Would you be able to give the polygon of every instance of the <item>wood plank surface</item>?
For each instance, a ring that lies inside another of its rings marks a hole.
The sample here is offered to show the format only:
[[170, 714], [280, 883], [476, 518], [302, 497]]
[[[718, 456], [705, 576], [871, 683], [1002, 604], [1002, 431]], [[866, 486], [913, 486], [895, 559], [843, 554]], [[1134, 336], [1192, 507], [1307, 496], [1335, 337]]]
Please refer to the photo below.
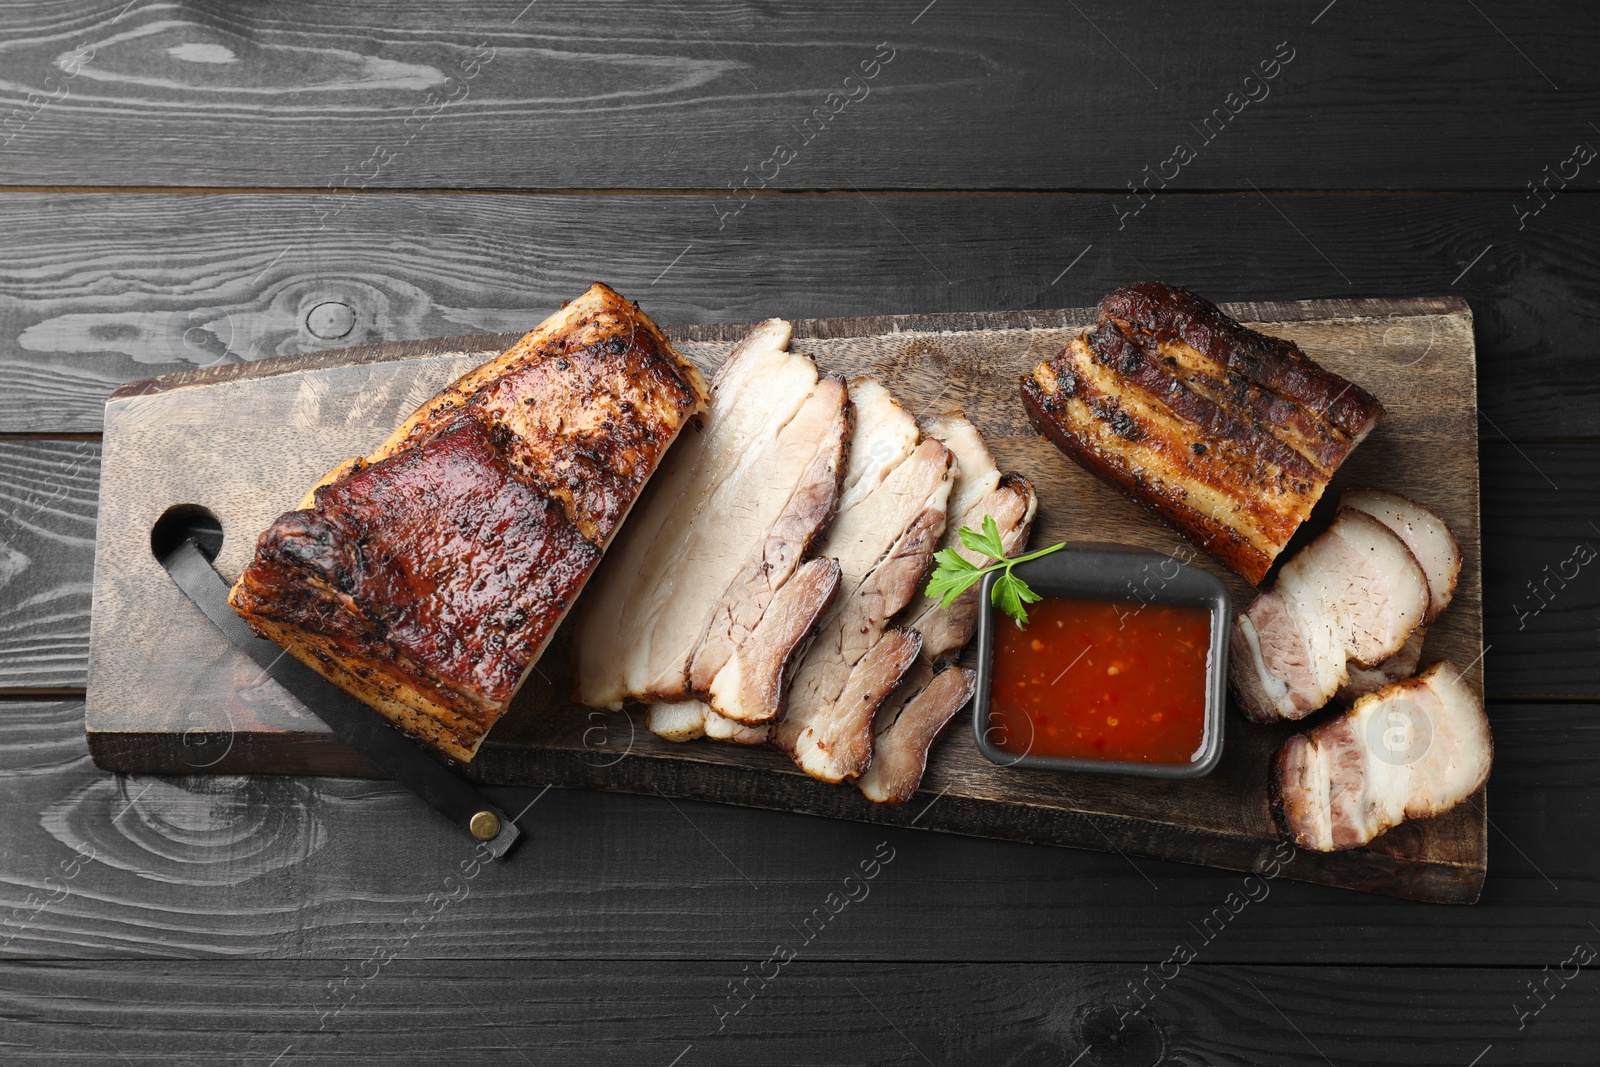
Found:
[[[1572, 564], [1580, 544], [1600, 548], [1591, 502], [1600, 492], [1600, 443], [1549, 444], [1508, 442], [1482, 427], [1484, 578], [1486, 692], [1492, 700], [1521, 700], [1540, 697], [1600, 699], [1600, 681], [1594, 673], [1595, 633], [1600, 630], [1600, 569]], [[86, 682], [90, 601], [87, 592], [93, 560], [92, 530], [83, 528], [95, 512], [98, 488], [99, 442], [0, 441], [0, 496], [8, 501], [0, 515], [1, 542], [28, 558], [27, 594], [0, 598], [0, 632], [13, 636], [0, 653], [0, 690], [43, 685], [83, 688]], [[62, 495], [49, 508], [22, 504], [38, 499], [41, 482]], [[42, 622], [40, 603], [50, 605]]]
[[84, 624], [89, 613], [101, 451], [98, 442], [0, 440], [0, 685], [28, 687], [82, 687], [87, 664], [88, 634]]
[[[262, 6], [57, 3], [11, 5], [0, 22], [6, 112], [0, 182], [15, 184], [470, 188], [712, 188], [912, 188], [1122, 188], [1164, 172], [1180, 188], [1521, 188], [1591, 137], [1597, 96], [1589, 43], [1562, 6], [1465, 5], [1438, 0], [1391, 6], [1217, 3], [1189, 15], [1153, 1], [1089, 0], [1063, 10], [1020, 3], [859, 5], [848, 0], [766, 3], [689, 0], [671, 4], [506, 0], [464, 8], [411, 1], [389, 4], [378, 21], [363, 4], [279, 0]], [[1174, 170], [1174, 146], [1182, 142], [1195, 156]]]
[[[224, 538], [216, 566], [231, 580], [253, 553], [254, 537], [326, 470], [367, 451], [423, 400], [516, 339], [506, 336], [397, 345], [217, 368], [128, 386], [108, 404], [87, 708], [89, 745], [100, 767], [145, 772], [367, 773], [367, 762], [328, 740], [326, 728], [217, 635], [151, 556], [149, 530], [169, 508], [204, 506], [220, 520]], [[997, 769], [975, 749], [969, 717], [958, 716], [931, 758], [919, 799], [897, 807], [870, 804], [854, 789], [816, 783], [777, 753], [708, 742], [673, 744], [650, 735], [639, 713], [610, 718], [570, 705], [570, 628], [565, 628], [468, 772], [482, 782], [518, 785], [546, 783], [712, 800], [985, 836], [1099, 848], [1246, 870], [1283, 865], [1288, 876], [1430, 900], [1471, 902], [1480, 890], [1485, 860], [1483, 801], [1398, 828], [1363, 850], [1326, 855], [1279, 850], [1266, 795], [1267, 768], [1292, 728], [1266, 728], [1232, 717], [1221, 767], [1203, 780], [1157, 781]], [[1371, 390], [1387, 405], [1388, 419], [1337, 475], [1321, 511], [1330, 514], [1343, 487], [1375, 484], [1425, 501], [1446, 519], [1463, 548], [1463, 570], [1449, 613], [1429, 628], [1428, 656], [1453, 659], [1480, 689], [1482, 648], [1475, 382], [1471, 318], [1459, 297], [1405, 301], [1340, 301], [1228, 305], [1231, 315], [1297, 341], [1313, 357]], [[1036, 437], [1019, 408], [1014, 382], [1094, 320], [1092, 308], [1077, 310], [797, 322], [797, 344], [827, 372], [876, 376], [914, 413], [961, 407], [983, 432], [1002, 469], [1022, 471], [1040, 490], [1037, 542], [1110, 540], [1162, 551], [1220, 574], [1243, 609], [1254, 590]], [[682, 351], [710, 375], [748, 326], [691, 327], [677, 336]]]
[[[1500, 705], [1491, 710], [1497, 737], [1490, 876], [1476, 908], [1445, 908], [1276, 879], [1267, 894], [1219, 926], [1213, 912], [1246, 885], [1242, 874], [1101, 852], [1056, 849], [654, 797], [528, 788], [490, 791], [528, 835], [510, 861], [479, 870], [468, 897], [440, 910], [405, 943], [408, 957], [531, 959], [760, 959], [885, 841], [896, 852], [844, 936], [817, 938], [806, 948], [807, 959], [1106, 961], [1157, 963], [1211, 919], [1204, 958], [1214, 963], [1557, 964], [1600, 907], [1600, 855], [1581, 847], [1599, 814], [1591, 773], [1600, 753], [1600, 704]], [[84, 744], [82, 704], [0, 701], [0, 800], [9, 817], [0, 824], [1, 955], [17, 958], [365, 958], [471, 858], [461, 835], [393, 783], [327, 778], [109, 776], [92, 765]]]
[[[382, 1065], [429, 1060], [465, 1066], [496, 1064], [756, 1065], [953, 1063], [1094, 1067], [1203, 1063], [1302, 1065], [1397, 1063], [1461, 1067], [1473, 1061], [1568, 1065], [1586, 1062], [1592, 1048], [1588, 990], [1580, 973], [1519, 1027], [1518, 1007], [1536, 1003], [1526, 986], [1545, 977], [1540, 970], [1246, 967], [1192, 963], [1163, 984], [1141, 967], [1092, 964], [841, 965], [796, 958], [760, 981], [762, 959], [704, 964], [486, 964], [437, 961], [185, 964], [152, 970], [127, 964], [0, 966], [0, 1038], [12, 1050], [62, 1064], [333, 1062]], [[736, 1016], [724, 1003], [747, 969], [754, 994]], [[1153, 991], [1137, 1015], [1129, 987], [1145, 981]]]
[[638, 299], [658, 322], [697, 322], [1084, 306], [1131, 279], [1157, 277], [1223, 300], [1463, 294], [1473, 302], [1487, 438], [1600, 435], [1600, 251], [1587, 236], [1600, 226], [1600, 197], [1565, 193], [1519, 231], [1510, 195], [1390, 196], [1163, 195], [1121, 220], [1113, 196], [858, 196], [760, 197], [722, 230], [709, 198], [678, 196], [362, 196], [351, 199], [286, 195], [7, 195], [0, 198], [0, 229], [8, 239], [0, 280], [0, 431], [99, 431], [105, 395], [122, 382], [203, 366], [366, 343], [525, 329], [598, 277]]

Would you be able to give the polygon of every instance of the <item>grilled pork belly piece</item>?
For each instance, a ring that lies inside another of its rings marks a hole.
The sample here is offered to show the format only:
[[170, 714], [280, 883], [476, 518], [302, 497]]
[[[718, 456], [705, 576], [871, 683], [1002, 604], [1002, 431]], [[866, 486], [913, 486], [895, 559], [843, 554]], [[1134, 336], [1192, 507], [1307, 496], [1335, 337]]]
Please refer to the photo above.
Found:
[[889, 620], [914, 598], [944, 528], [955, 463], [950, 449], [932, 437], [922, 441], [914, 420], [879, 383], [859, 378], [849, 386], [858, 419], [838, 514], [816, 553], [838, 560], [841, 571], [840, 590], [794, 674], [784, 715], [773, 731], [774, 742], [812, 776], [834, 783], [863, 773], [871, 757], [873, 717], [879, 705], [892, 693], [921, 650], [922, 638], [917, 632], [888, 628]]
[[1300, 525], [1307, 519], [1337, 468], [1383, 417], [1383, 408], [1369, 393], [1318, 366], [1289, 341], [1250, 331], [1190, 291], [1155, 282], [1119, 288], [1100, 301], [1097, 327], [1072, 341], [1060, 355], [1036, 367], [1022, 382], [1023, 402], [1035, 427], [1089, 471], [1133, 496], [1252, 583], [1259, 583]]
[[[867, 798], [880, 803], [897, 803], [909, 799], [919, 785], [931, 745], [972, 694], [977, 679], [972, 671], [946, 666], [971, 640], [981, 608], [981, 587], [973, 587], [944, 609], [936, 599], [920, 594], [901, 616], [904, 626], [923, 635], [919, 661], [875, 715], [872, 762], [857, 783]], [[939, 548], [953, 548], [976, 565], [991, 562], [961, 545], [957, 531], [963, 527], [981, 531], [985, 515], [994, 517], [1007, 555], [1014, 555], [1026, 546], [1037, 504], [1032, 485], [1016, 474], [1001, 475], [978, 430], [958, 412], [934, 419], [926, 428], [927, 435], [942, 440], [957, 458], [957, 474], [951, 494], [947, 526]]]
[[1298, 719], [1325, 705], [1348, 680], [1348, 662], [1374, 668], [1399, 652], [1428, 612], [1430, 595], [1425, 572], [1399, 537], [1371, 515], [1353, 508], [1341, 508], [1331, 526], [1283, 566], [1272, 589], [1259, 595], [1237, 620], [1230, 639], [1230, 676], [1244, 712], [1253, 720]]
[[1281, 832], [1296, 845], [1320, 852], [1360, 847], [1401, 821], [1438, 815], [1471, 796], [1487, 781], [1492, 761], [1492, 737], [1480, 700], [1451, 663], [1442, 660], [1419, 676], [1397, 682], [1360, 699], [1348, 712], [1288, 741], [1277, 755], [1271, 782], [1272, 807]]
[[686, 432], [600, 570], [580, 611], [575, 643], [575, 700], [591, 706], [618, 708], [627, 700], [688, 703], [682, 714], [652, 709], [651, 718], [678, 736], [690, 731], [695, 708], [706, 706], [748, 725], [770, 722], [781, 711], [784, 676], [793, 654], [837, 592], [840, 568], [830, 560], [801, 561], [834, 510], [851, 438], [853, 409], [843, 380], [819, 377], [815, 363], [790, 349], [791, 327], [783, 320], [767, 320], [734, 348], [714, 379], [703, 428]]
[[371, 455], [343, 463], [259, 537], [256, 552], [230, 593], [230, 603], [253, 628], [414, 736], [453, 758], [469, 760], [527, 676], [669, 446], [704, 402], [704, 382], [650, 320], [613, 290], [598, 283], [498, 357], [462, 377], [420, 408]]

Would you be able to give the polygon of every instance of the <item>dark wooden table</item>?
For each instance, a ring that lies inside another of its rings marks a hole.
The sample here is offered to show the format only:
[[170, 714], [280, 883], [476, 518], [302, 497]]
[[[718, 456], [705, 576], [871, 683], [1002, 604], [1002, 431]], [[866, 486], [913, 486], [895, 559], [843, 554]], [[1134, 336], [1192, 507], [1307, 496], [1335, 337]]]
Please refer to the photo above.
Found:
[[[7, 5], [0, 23], [0, 382], [0, 1060], [59, 1063], [1018, 1064], [1282, 1063], [1558, 1064], [1595, 1062], [1600, 932], [1600, 567], [1590, 563], [1600, 542], [1600, 159], [1600, 15], [1592, 4], [1298, 2], [1272, 5], [763, 2], [417, 4], [58, 2]], [[660, 799], [553, 790], [501, 790], [528, 835], [514, 863], [475, 869], [463, 841], [391, 784], [336, 779], [112, 777], [89, 763], [81, 717], [103, 397], [119, 382], [202, 365], [374, 341], [526, 328], [598, 277], [670, 322], [1075, 306], [1142, 276], [1189, 285], [1217, 299], [1463, 294], [1477, 315], [1489, 699], [1496, 736], [1489, 880], [1477, 907], [1432, 906], [1278, 881], [1267, 898], [1232, 911], [1239, 874]], [[862, 899], [831, 915], [824, 902], [873, 854], [892, 854]]]

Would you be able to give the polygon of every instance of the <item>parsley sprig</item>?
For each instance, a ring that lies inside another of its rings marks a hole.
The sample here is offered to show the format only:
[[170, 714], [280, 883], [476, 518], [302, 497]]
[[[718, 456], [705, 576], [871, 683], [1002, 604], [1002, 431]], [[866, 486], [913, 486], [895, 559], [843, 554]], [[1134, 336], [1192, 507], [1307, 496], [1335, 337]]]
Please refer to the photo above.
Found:
[[992, 571], [1004, 571], [991, 588], [991, 602], [1014, 619], [1019, 629], [1026, 624], [1028, 617], [1025, 605], [1043, 599], [1011, 571], [1015, 565], [1047, 555], [1063, 548], [1064, 542], [1021, 556], [1007, 559], [994, 516], [985, 515], [981, 533], [965, 526], [958, 531], [959, 540], [966, 548], [997, 561], [984, 567], [974, 564], [953, 547], [937, 551], [934, 557], [938, 565], [928, 581], [924, 594], [932, 598], [940, 598], [942, 608], [948, 608], [964, 592]]

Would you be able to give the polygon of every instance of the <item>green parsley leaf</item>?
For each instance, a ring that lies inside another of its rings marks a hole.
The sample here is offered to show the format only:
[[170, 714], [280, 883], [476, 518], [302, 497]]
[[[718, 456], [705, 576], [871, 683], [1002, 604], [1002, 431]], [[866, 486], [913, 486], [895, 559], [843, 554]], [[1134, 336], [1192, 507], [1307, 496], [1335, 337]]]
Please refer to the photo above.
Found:
[[992, 515], [985, 515], [981, 534], [966, 527], [959, 530], [958, 535], [963, 545], [970, 550], [977, 552], [996, 560], [1002, 560], [1006, 557], [999, 534], [997, 524]]
[[1020, 579], [1009, 573], [1000, 575], [992, 586], [991, 599], [993, 604], [1015, 619], [1020, 629], [1027, 621], [1027, 614], [1024, 604], [1024, 592], [1032, 592]]
[[924, 590], [927, 597], [940, 599], [942, 609], [947, 607], [989, 572], [1002, 572], [991, 588], [991, 602], [1015, 620], [1020, 629], [1027, 621], [1026, 605], [1043, 599], [1023, 581], [1012, 573], [1012, 568], [1018, 563], [1041, 557], [1065, 547], [1063, 542], [1023, 556], [1007, 559], [995, 517], [986, 514], [979, 532], [965, 526], [957, 531], [959, 540], [967, 550], [987, 557], [996, 562], [979, 567], [951, 546], [934, 554], [937, 565]]

